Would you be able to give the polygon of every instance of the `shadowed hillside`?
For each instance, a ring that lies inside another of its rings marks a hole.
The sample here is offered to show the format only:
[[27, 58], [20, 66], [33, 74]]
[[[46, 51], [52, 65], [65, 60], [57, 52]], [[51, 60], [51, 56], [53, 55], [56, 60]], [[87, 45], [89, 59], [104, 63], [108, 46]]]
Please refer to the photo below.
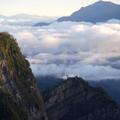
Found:
[[91, 86], [85, 81], [81, 78], [77, 77], [69, 77], [58, 85], [50, 90], [46, 91], [46, 92], [44, 95], [44, 97], [46, 105], [47, 113], [48, 111], [49, 120], [116, 120], [120, 119], [120, 111], [116, 103], [103, 89], [99, 87], [95, 88]]

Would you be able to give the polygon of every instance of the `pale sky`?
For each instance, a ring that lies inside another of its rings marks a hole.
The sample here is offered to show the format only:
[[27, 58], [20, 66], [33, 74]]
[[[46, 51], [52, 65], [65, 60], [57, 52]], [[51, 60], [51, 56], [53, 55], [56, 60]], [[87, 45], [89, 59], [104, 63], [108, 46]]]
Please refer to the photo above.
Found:
[[[25, 13], [34, 15], [47, 16], [56, 16], [69, 15], [76, 10], [80, 9], [80, 7], [83, 7], [93, 3], [97, 1], [98, 0], [0, 0], [0, 15], [9, 15], [7, 16], [16, 14]], [[104, 0], [107, 1], [112, 1], [112, 2], [120, 4], [120, 0]]]

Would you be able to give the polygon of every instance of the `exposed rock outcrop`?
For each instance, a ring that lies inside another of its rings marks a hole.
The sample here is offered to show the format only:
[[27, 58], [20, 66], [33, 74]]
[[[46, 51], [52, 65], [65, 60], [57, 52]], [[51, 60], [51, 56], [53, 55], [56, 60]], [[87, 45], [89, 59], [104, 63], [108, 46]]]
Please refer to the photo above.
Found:
[[50, 120], [120, 120], [120, 111], [118, 107], [117, 106], [116, 102], [114, 102], [110, 96], [101, 88], [96, 88], [92, 87], [86, 82], [81, 78], [77, 77], [70, 77], [59, 85], [52, 89], [46, 92], [44, 98], [46, 102], [46, 108], [48, 113], [49, 119]]
[[12, 36], [7, 33], [0, 33], [0, 108], [0, 119], [3, 120], [47, 120], [47, 116], [45, 110], [43, 99], [41, 94], [37, 88], [36, 81], [32, 73], [28, 62], [25, 58], [21, 53], [19, 48], [15, 40]]

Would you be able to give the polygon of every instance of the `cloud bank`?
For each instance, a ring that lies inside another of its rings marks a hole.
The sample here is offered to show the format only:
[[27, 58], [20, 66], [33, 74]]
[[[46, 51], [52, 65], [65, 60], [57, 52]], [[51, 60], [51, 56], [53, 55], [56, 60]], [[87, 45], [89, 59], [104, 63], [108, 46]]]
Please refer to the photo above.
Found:
[[120, 21], [114, 20], [112, 20], [105, 23], [94, 24], [81, 22], [82, 23], [70, 22], [54, 23], [48, 26], [44, 27], [21, 26], [11, 25], [9, 22], [5, 24], [2, 23], [5, 21], [0, 21], [0, 31], [7, 31], [14, 35], [23, 53], [27, 58], [30, 61], [32, 70], [33, 70], [34, 74], [39, 75], [56, 75], [60, 76], [67, 75], [78, 75], [86, 79], [92, 79], [98, 80], [96, 79], [115, 78], [120, 78]]

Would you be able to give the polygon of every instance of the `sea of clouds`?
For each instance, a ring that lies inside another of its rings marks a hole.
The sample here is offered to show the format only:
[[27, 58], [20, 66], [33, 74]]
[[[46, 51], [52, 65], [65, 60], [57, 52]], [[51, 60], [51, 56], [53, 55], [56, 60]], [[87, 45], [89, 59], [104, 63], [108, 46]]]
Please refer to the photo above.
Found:
[[[29, 61], [31, 65], [31, 67], [35, 75], [55, 75], [59, 76], [70, 75], [78, 75], [86, 79], [96, 80], [99, 79], [113, 78], [115, 79], [120, 78], [120, 21], [116, 20], [112, 20], [105, 23], [91, 24], [92, 23], [78, 22], [80, 23], [72, 22], [65, 22], [59, 23], [55, 22], [48, 26], [40, 27], [35, 27], [29, 24], [30, 25], [21, 25], [21, 24], [18, 19], [15, 19], [15, 18], [10, 21], [11, 20], [6, 18], [2, 19], [1, 17], [0, 22], [0, 31], [6, 31], [11, 33], [16, 39], [21, 49], [23, 54], [26, 56]], [[24, 20], [21, 22], [24, 23]]]

